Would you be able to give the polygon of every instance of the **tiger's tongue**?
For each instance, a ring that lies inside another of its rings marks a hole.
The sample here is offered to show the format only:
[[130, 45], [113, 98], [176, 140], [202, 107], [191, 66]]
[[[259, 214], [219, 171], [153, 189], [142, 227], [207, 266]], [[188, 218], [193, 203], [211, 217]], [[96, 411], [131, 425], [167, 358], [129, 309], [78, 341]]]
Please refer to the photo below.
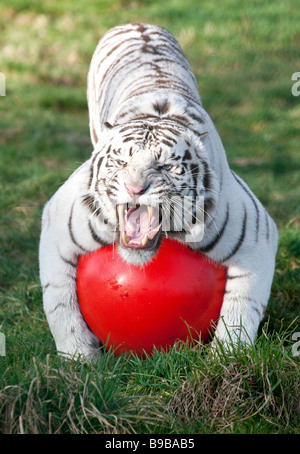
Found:
[[141, 205], [137, 207], [130, 207], [127, 212], [124, 218], [124, 223], [123, 238], [128, 245], [128, 242], [133, 243], [139, 244], [146, 245], [149, 240], [153, 239], [158, 232], [160, 228], [159, 219], [159, 210], [153, 207], [149, 207], [145, 205]]
[[149, 223], [147, 207], [139, 207], [137, 208], [129, 208], [129, 209], [125, 217], [126, 222], [125, 227], [125, 233], [133, 239], [142, 239], [147, 232], [149, 227]]

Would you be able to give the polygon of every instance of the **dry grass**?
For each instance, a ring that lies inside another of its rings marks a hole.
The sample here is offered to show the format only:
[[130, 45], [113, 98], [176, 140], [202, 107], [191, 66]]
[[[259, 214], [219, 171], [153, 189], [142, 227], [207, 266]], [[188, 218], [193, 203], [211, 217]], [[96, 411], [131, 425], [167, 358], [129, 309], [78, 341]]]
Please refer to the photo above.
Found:
[[[219, 362], [218, 367], [208, 365], [205, 369], [197, 370], [192, 378], [184, 382], [174, 394], [168, 405], [169, 411], [177, 418], [181, 418], [183, 422], [189, 424], [192, 420], [205, 421], [212, 431], [216, 429], [223, 432], [231, 429], [237, 424], [249, 419], [262, 418], [272, 425], [277, 426], [279, 421], [287, 427], [291, 420], [298, 421], [300, 416], [300, 386], [299, 370], [294, 362], [289, 361], [284, 364], [276, 363], [276, 357], [258, 358], [248, 353], [243, 359], [234, 358], [230, 361]], [[285, 386], [289, 383], [289, 387]]]
[[300, 425], [300, 378], [298, 357], [292, 354], [292, 344], [289, 340], [290, 333], [277, 335], [277, 341], [263, 332], [254, 347], [235, 349], [229, 353], [222, 349], [213, 351], [207, 346], [200, 345], [192, 349], [187, 346], [180, 350], [173, 348], [168, 354], [158, 353], [145, 361], [138, 358], [122, 357], [116, 358], [110, 353], [104, 353], [100, 361], [95, 364], [64, 361], [60, 358], [48, 355], [46, 360], [31, 358], [22, 372], [10, 367], [3, 369], [3, 382], [15, 383], [0, 387], [0, 433], [11, 434], [21, 433], [28, 434], [58, 434], [62, 433], [81, 434], [87, 433], [106, 434], [162, 433], [256, 433], [298, 433]]
[[147, 428], [153, 420], [158, 421], [158, 408], [153, 401], [149, 401], [146, 396], [123, 397], [116, 395], [116, 374], [106, 375], [105, 380], [95, 371], [84, 372], [84, 365], [80, 367], [76, 364], [67, 364], [57, 369], [50, 365], [48, 356], [46, 364], [41, 364], [33, 357], [33, 367], [28, 370], [25, 381], [18, 385], [9, 385], [0, 390], [0, 433], [11, 434], [38, 434], [42, 433], [55, 434], [65, 433], [78, 434], [90, 433], [117, 434], [135, 433], [137, 426]]

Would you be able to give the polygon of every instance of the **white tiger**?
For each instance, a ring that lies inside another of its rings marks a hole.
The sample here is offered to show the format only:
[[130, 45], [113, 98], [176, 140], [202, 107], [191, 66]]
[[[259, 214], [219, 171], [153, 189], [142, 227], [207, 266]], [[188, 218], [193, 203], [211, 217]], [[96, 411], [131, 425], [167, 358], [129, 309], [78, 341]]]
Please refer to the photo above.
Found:
[[[44, 309], [58, 351], [65, 355], [96, 357], [99, 352], [99, 342], [83, 320], [77, 300], [76, 277], [78, 258], [82, 255], [113, 243], [118, 243], [118, 250], [126, 261], [143, 266], [156, 254], [163, 234], [187, 243], [189, 247], [202, 253], [227, 267], [227, 283], [219, 321], [214, 335], [223, 342], [253, 342], [268, 301], [273, 275], [278, 236], [276, 226], [263, 207], [244, 182], [229, 168], [223, 146], [212, 121], [202, 106], [194, 76], [180, 46], [172, 35], [161, 27], [137, 22], [111, 29], [100, 41], [93, 56], [88, 77], [88, 99], [91, 138], [94, 148], [91, 158], [78, 168], [48, 202], [44, 208], [40, 244], [40, 277], [43, 290]], [[174, 195], [204, 198], [204, 236], [199, 238], [201, 226], [193, 207], [193, 217], [190, 223], [188, 241], [185, 233], [174, 230], [164, 233], [158, 208]], [[140, 225], [136, 227], [138, 209]]]

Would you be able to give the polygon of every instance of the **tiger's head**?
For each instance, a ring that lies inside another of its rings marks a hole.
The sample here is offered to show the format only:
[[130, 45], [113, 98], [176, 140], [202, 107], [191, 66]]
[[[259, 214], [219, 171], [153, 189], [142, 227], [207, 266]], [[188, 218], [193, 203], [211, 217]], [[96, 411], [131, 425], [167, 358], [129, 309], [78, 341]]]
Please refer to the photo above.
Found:
[[136, 120], [114, 127], [107, 123], [102, 145], [100, 141], [93, 155], [93, 178], [94, 196], [104, 211], [110, 227], [118, 232], [119, 253], [129, 263], [142, 264], [151, 259], [158, 249], [164, 234], [188, 244], [201, 239], [198, 233], [203, 232], [205, 216], [214, 204], [214, 178], [205, 155], [201, 134], [197, 137], [184, 125], [170, 118], [157, 121], [148, 119]]

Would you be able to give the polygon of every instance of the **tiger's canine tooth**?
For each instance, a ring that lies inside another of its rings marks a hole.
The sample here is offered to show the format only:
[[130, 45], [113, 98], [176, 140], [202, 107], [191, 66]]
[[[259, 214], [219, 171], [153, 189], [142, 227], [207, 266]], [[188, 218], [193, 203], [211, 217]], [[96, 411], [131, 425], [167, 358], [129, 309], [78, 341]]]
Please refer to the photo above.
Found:
[[125, 223], [124, 214], [124, 205], [126, 204], [120, 204], [118, 205], [117, 206], [117, 213], [119, 224], [119, 231], [124, 231], [124, 221]]
[[119, 204], [118, 206], [117, 204], [117, 208], [118, 214], [120, 219], [123, 218], [124, 209], [124, 205], [126, 204]]
[[147, 233], [143, 238], [141, 242], [143, 246], [146, 246], [148, 242], [148, 238]]
[[122, 232], [122, 239], [125, 245], [126, 245], [126, 247], [130, 240], [130, 237], [127, 236], [125, 232]]
[[148, 220], [150, 224], [153, 214], [153, 207], [149, 205], [147, 205], [148, 211]]

